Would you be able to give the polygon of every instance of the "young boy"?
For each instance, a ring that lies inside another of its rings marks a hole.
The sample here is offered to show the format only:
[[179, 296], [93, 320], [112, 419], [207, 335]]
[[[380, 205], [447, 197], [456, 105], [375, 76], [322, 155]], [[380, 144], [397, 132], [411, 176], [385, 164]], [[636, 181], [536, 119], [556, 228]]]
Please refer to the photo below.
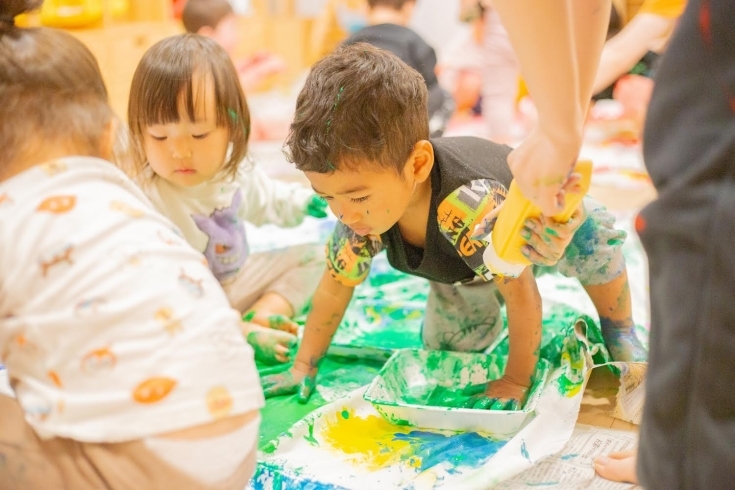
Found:
[[455, 105], [451, 95], [440, 87], [436, 74], [437, 58], [434, 49], [430, 46], [415, 32], [407, 27], [415, 8], [416, 0], [368, 0], [368, 26], [358, 31], [345, 41], [346, 45], [362, 42], [390, 51], [422, 75], [428, 89], [428, 106], [430, 134], [433, 137], [441, 136], [454, 111]]
[[[480, 352], [490, 345], [504, 327], [496, 292], [501, 294], [507, 307], [510, 353], [504, 377], [488, 384], [484, 394], [471, 401], [475, 408], [516, 409], [522, 405], [535, 370], [541, 336], [542, 304], [530, 266], [517, 277], [493, 277], [482, 257], [489, 243], [471, 236], [483, 216], [503, 202], [512, 177], [506, 161], [510, 148], [474, 137], [428, 139], [426, 88], [421, 75], [390, 53], [363, 43], [345, 47], [315, 64], [297, 101], [296, 115], [286, 144], [292, 159], [340, 220], [327, 244], [327, 269], [315, 294], [296, 362], [290, 372], [262, 379], [266, 396], [297, 392], [304, 401], [312, 391], [318, 366], [352, 297], [354, 287], [367, 277], [373, 255], [387, 249], [389, 262], [396, 269], [429, 279], [430, 289], [422, 335], [425, 348]], [[635, 336], [625, 264], [620, 248], [626, 233], [612, 228], [614, 218], [588, 197], [569, 223], [530, 220], [523, 233], [528, 242], [525, 252], [535, 263], [556, 263], [557, 270], [580, 280], [599, 312], [606, 344], [615, 360], [645, 360], [647, 353]]]
[[[215, 40], [233, 57], [239, 42], [237, 18], [230, 3], [226, 0], [187, 0], [182, 13], [182, 22], [187, 32], [206, 36]], [[268, 53], [259, 53], [249, 59], [235, 63], [244, 90], [246, 94], [256, 88], [259, 83], [267, 76], [281, 72], [285, 69], [285, 64], [280, 58]]]

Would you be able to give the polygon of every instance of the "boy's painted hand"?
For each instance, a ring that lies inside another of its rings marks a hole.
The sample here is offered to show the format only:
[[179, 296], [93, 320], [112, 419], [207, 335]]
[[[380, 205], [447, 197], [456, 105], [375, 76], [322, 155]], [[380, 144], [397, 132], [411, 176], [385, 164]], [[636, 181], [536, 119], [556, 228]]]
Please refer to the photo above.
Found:
[[518, 384], [504, 376], [497, 380], [484, 384], [467, 386], [463, 393], [467, 395], [472, 395], [466, 403], [464, 408], [468, 408], [486, 410], [498, 410], [513, 411], [522, 409], [528, 392], [529, 387]]
[[292, 368], [284, 373], [274, 374], [261, 378], [261, 384], [266, 398], [297, 393], [298, 398], [298, 402], [303, 404], [307, 403], [313, 391], [316, 384], [316, 371], [310, 374], [299, 370], [296, 368]]
[[325, 200], [319, 196], [313, 195], [307, 202], [305, 209], [305, 213], [310, 216], [317, 218], [323, 218], [327, 217], [327, 211], [326, 213], [327, 204]]
[[587, 218], [587, 212], [582, 202], [569, 221], [565, 223], [559, 223], [548, 217], [544, 216], [529, 219], [525, 222], [524, 227], [521, 231], [521, 235], [528, 243], [522, 247], [521, 251], [531, 262], [537, 265], [553, 266], [562, 258], [567, 247], [572, 240], [577, 230]]

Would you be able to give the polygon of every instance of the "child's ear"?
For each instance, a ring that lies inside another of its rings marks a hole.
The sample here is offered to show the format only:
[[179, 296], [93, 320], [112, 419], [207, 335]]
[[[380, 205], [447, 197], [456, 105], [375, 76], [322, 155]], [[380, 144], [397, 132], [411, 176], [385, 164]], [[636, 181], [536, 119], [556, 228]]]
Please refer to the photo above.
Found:
[[115, 156], [115, 150], [118, 143], [119, 133], [120, 127], [119, 122], [116, 117], [112, 117], [104, 127], [100, 143], [99, 153], [101, 158], [109, 161], [113, 161]]
[[202, 26], [197, 32], [196, 34], [211, 38], [214, 34], [215, 30], [212, 27], [208, 26]]
[[421, 182], [425, 181], [429, 176], [433, 167], [434, 159], [434, 153], [432, 144], [427, 140], [421, 140], [415, 144], [406, 167], [413, 175], [413, 179], [416, 181]]

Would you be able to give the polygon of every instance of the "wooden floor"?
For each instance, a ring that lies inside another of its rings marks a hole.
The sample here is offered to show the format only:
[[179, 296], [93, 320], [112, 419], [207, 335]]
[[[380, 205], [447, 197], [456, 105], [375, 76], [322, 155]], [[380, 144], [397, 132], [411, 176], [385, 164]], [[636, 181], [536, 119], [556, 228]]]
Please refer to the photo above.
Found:
[[[617, 380], [609, 370], [597, 369], [588, 383], [584, 396], [577, 423], [621, 430], [638, 431], [638, 426], [612, 417], [608, 415], [614, 407], [617, 390]], [[609, 187], [599, 187], [591, 186], [589, 194], [613, 211], [637, 211], [654, 199], [656, 194], [653, 186], [643, 189], [625, 190]]]

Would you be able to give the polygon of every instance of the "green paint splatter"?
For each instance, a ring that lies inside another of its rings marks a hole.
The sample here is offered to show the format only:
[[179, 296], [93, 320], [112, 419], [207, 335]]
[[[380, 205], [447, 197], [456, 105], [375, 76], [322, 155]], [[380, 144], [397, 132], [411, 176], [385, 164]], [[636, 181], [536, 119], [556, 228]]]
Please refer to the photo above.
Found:
[[349, 419], [350, 413], [349, 415], [349, 411], [345, 410], [344, 409], [341, 413], [342, 418], [345, 419]]
[[613, 239], [609, 239], [607, 242], [608, 245], [613, 246], [619, 246], [623, 244], [624, 243], [624, 239], [620, 239], [614, 238]]
[[312, 445], [317, 446], [319, 445], [318, 441], [315, 439], [313, 434], [314, 428], [314, 421], [312, 420], [308, 420], [307, 423], [308, 431], [308, 435], [304, 436], [304, 438], [308, 443]]

